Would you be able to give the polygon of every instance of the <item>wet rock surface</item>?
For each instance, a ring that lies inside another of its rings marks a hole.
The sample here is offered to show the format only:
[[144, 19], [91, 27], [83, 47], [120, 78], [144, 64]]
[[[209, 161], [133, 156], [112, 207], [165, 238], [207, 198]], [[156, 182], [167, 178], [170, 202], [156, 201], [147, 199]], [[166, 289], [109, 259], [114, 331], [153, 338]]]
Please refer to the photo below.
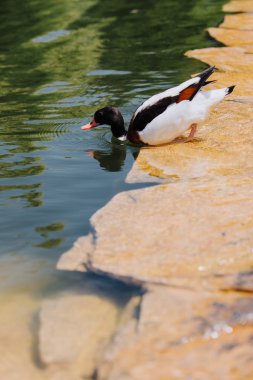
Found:
[[[38, 348], [37, 352], [39, 363], [47, 380], [73, 380], [92, 379], [96, 368], [101, 361], [105, 350], [111, 341], [117, 330], [124, 324], [134, 316], [134, 312], [140, 302], [140, 296], [133, 293], [119, 283], [110, 282], [106, 284], [99, 278], [90, 278], [86, 276], [66, 291], [62, 291], [53, 297], [43, 302], [38, 318], [40, 327], [38, 338]], [[115, 294], [115, 287], [120, 288], [120, 296], [109, 296], [114, 291]]]
[[[237, 85], [235, 91], [213, 111], [208, 119], [199, 129], [194, 141], [186, 144], [180, 141], [166, 146], [142, 149], [127, 179], [130, 182], [157, 182], [156, 186], [117, 194], [106, 206], [95, 213], [90, 220], [95, 234], [79, 239], [74, 248], [65, 254], [58, 264], [58, 269], [82, 271], [86, 270], [143, 286], [146, 291], [139, 306], [131, 306], [123, 323], [115, 327], [113, 336], [96, 363], [96, 380], [156, 379], [231, 380], [251, 380], [253, 372], [253, 296], [253, 164], [252, 116], [253, 106], [253, 96], [252, 13], [227, 15], [220, 28], [210, 28], [210, 34], [229, 46], [191, 51], [187, 55], [201, 60], [220, 69], [213, 77], [219, 81], [211, 86]], [[252, 12], [252, 1], [235, 1], [224, 6], [228, 12]], [[42, 325], [42, 331], [51, 328]], [[50, 311], [50, 303], [44, 307]], [[41, 350], [41, 355], [47, 357]]]
[[151, 287], [142, 301], [140, 318], [134, 329], [126, 325], [116, 337], [112, 344], [112, 348], [107, 350], [103, 364], [99, 367], [98, 378], [102, 380], [129, 379], [198, 379], [217, 380], [252, 379], [252, 362], [253, 356], [252, 349], [252, 316], [253, 304], [252, 297], [230, 293], [225, 296], [221, 293], [196, 292], [185, 290]]
[[[91, 234], [84, 237], [80, 237], [74, 244], [70, 251], [65, 252], [60, 258], [57, 264], [57, 269], [61, 270], [85, 272], [86, 268], [85, 263], [89, 261], [89, 258], [93, 251], [93, 238]], [[84, 258], [84, 254], [87, 256]]]
[[41, 327], [39, 337], [39, 352], [41, 361], [47, 370], [51, 378], [62, 378], [63, 374], [65, 379], [82, 379], [84, 376], [91, 377], [97, 362], [104, 348], [111, 336], [115, 328], [118, 315], [118, 310], [115, 305], [102, 298], [97, 295], [88, 294], [84, 294], [81, 287], [72, 289], [73, 292], [63, 293], [55, 299], [45, 301], [41, 309], [40, 318]]

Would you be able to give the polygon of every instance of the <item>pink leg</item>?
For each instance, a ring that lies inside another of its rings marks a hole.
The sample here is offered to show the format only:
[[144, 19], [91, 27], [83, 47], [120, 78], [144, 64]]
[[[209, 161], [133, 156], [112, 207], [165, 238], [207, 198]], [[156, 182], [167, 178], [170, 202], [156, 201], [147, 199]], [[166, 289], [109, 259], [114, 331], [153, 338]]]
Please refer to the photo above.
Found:
[[189, 135], [186, 140], [186, 142], [188, 142], [192, 141], [196, 132], [197, 128], [197, 124], [195, 123], [190, 126], [191, 130]]

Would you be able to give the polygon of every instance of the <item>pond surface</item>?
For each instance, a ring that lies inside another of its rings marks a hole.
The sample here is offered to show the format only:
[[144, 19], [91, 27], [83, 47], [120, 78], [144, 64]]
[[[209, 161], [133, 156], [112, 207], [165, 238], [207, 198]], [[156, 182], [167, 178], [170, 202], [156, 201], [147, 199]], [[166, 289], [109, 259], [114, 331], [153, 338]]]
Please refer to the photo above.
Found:
[[[112, 140], [109, 127], [100, 127], [88, 132], [81, 131], [79, 126], [88, 122], [96, 109], [108, 105], [114, 105], [120, 108], [127, 123], [137, 106], [148, 97], [189, 78], [191, 74], [204, 69], [206, 65], [182, 56], [186, 50], [217, 45], [205, 32], [206, 27], [218, 25], [223, 17], [221, 10], [222, 0], [154, 0], [139, 1], [51, 0], [3, 0], [1, 4], [0, 25], [0, 64], [1, 68], [0, 85], [1, 108], [0, 139], [0, 239], [1, 243], [0, 260], [0, 289], [3, 299], [20, 294], [36, 298], [49, 294], [71, 282], [71, 275], [55, 273], [55, 264], [60, 254], [70, 247], [75, 239], [89, 231], [89, 217], [117, 193], [131, 187], [123, 182], [136, 157], [137, 149], [120, 144]], [[20, 303], [16, 309], [23, 308]]]

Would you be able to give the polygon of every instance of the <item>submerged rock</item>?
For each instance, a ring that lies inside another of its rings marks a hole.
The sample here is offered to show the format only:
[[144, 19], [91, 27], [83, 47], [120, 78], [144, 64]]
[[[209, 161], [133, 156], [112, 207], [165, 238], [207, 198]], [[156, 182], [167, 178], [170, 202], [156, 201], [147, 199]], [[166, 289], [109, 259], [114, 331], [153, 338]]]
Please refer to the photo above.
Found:
[[84, 377], [91, 377], [101, 356], [106, 345], [114, 332], [119, 314], [119, 309], [110, 301], [98, 295], [84, 293], [81, 287], [73, 288], [71, 292], [64, 292], [56, 298], [44, 301], [42, 307], [40, 314], [39, 349], [40, 359], [48, 374], [49, 379], [57, 379], [80, 380]]

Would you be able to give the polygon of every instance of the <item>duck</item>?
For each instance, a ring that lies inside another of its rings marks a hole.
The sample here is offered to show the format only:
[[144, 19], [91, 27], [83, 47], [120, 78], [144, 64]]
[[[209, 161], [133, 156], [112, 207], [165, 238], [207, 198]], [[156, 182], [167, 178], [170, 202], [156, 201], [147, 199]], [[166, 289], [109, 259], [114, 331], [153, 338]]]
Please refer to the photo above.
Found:
[[121, 141], [127, 140], [131, 143], [139, 145], [148, 145], [153, 146], [166, 144], [173, 141], [190, 129], [189, 136], [184, 140], [188, 142], [193, 140], [199, 123], [205, 120], [212, 106], [221, 101], [234, 90], [235, 86], [218, 89], [207, 90], [203, 91], [203, 87], [215, 81], [213, 80], [209, 81], [207, 80], [212, 74], [217, 69], [213, 66], [179, 85], [152, 96], [141, 104], [132, 115], [128, 130], [126, 130], [123, 116], [117, 108], [112, 106], [108, 106], [100, 109], [95, 112], [92, 119], [88, 124], [81, 127], [81, 129], [86, 131], [101, 125], [109, 125], [111, 128], [112, 135]]

